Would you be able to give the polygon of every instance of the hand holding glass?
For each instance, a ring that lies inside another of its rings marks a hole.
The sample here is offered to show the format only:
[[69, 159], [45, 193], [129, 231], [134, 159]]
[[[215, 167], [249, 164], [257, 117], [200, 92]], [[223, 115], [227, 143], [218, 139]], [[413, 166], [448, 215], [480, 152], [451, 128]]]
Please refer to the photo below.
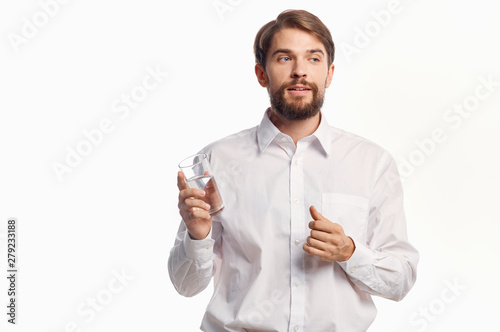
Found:
[[223, 210], [224, 206], [221, 196], [216, 184], [211, 167], [206, 154], [197, 154], [184, 159], [179, 165], [179, 167], [185, 176], [187, 184], [190, 188], [200, 189], [205, 191], [205, 195], [202, 199], [204, 202], [210, 205], [209, 215], [213, 216], [219, 213]]

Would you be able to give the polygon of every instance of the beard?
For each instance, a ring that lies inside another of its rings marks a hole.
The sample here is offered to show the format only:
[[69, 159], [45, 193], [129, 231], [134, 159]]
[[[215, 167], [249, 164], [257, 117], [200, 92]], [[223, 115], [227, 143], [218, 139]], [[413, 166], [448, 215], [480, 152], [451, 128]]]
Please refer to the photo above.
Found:
[[[304, 79], [294, 79], [292, 82], [283, 84], [279, 89], [274, 92], [270, 91], [270, 100], [272, 108], [280, 115], [289, 120], [303, 120], [315, 116], [320, 110], [323, 105], [324, 99], [324, 90], [320, 91], [317, 85], [312, 82], [308, 82]], [[305, 102], [306, 96], [300, 96], [288, 95], [288, 101], [285, 95], [288, 88], [297, 84], [307, 85], [311, 89], [312, 99], [309, 103]]]

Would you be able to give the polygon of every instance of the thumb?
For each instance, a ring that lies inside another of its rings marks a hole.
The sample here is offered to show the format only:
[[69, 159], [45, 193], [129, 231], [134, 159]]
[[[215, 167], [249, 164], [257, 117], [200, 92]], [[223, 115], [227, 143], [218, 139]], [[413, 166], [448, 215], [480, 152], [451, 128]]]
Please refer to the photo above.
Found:
[[325, 219], [317, 210], [314, 206], [310, 206], [310, 213], [313, 219], [316, 220], [321, 220]]
[[177, 184], [179, 191], [180, 191], [184, 189], [188, 189], [189, 188], [186, 182], [186, 180], [183, 172], [181, 171], [178, 172], [177, 180]]

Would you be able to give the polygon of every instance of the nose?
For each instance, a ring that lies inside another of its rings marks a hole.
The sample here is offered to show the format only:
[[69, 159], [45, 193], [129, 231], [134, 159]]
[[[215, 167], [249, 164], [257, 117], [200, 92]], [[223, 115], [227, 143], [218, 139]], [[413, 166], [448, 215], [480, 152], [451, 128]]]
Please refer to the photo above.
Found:
[[307, 76], [305, 68], [305, 65], [299, 61], [295, 61], [295, 65], [293, 67], [291, 75], [292, 78], [306, 78]]

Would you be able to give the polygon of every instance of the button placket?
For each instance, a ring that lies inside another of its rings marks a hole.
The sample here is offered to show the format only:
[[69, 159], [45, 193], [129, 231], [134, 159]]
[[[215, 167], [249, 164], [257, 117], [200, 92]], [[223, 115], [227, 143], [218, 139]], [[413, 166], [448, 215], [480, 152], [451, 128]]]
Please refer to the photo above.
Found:
[[291, 277], [291, 289], [290, 327], [294, 331], [298, 331], [299, 327], [303, 326], [304, 320], [305, 298], [305, 287], [300, 287], [305, 283], [304, 258], [304, 252], [300, 246], [301, 239], [305, 237], [304, 230], [305, 210], [304, 203], [304, 183], [303, 166], [301, 160], [301, 152], [303, 152], [303, 148], [299, 142], [292, 157], [290, 164], [290, 214], [291, 218], [290, 223], [290, 244], [293, 248], [291, 251], [291, 269], [290, 273]]

